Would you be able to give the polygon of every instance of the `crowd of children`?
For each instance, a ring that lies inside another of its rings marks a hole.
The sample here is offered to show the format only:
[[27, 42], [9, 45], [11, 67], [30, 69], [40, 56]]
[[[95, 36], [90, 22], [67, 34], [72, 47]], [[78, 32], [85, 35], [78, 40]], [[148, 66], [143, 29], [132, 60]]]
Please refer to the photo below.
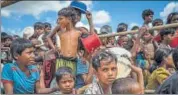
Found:
[[[150, 9], [145, 9], [142, 14], [143, 22], [143, 27], [134, 26], [131, 30], [138, 30], [138, 34], [127, 34], [116, 37], [110, 37], [100, 38], [102, 45], [90, 52], [87, 52], [81, 40], [91, 35], [99, 35], [112, 33], [112, 29], [110, 25], [105, 25], [100, 29], [100, 33], [94, 28], [92, 14], [86, 10], [86, 6], [84, 3], [77, 1], [73, 1], [68, 7], [60, 9], [58, 13], [57, 26], [52, 30], [51, 24], [47, 22], [36, 22], [33, 27], [26, 27], [23, 31], [23, 38], [16, 35], [12, 36], [4, 32], [1, 33], [1, 68], [2, 66], [1, 75], [1, 93], [12, 94], [144, 94], [148, 90], [152, 90], [152, 93], [163, 94], [178, 94], [178, 31], [178, 27], [149, 31], [147, 29], [156, 26], [164, 25], [163, 21], [158, 18], [154, 20], [154, 12]], [[132, 70], [127, 77], [119, 78], [117, 77], [119, 73], [120, 65], [122, 60], [128, 60], [131, 64], [124, 63]], [[112, 52], [108, 48], [120, 47], [125, 49], [131, 53], [131, 58], [126, 55], [122, 55], [122, 58], [119, 58]], [[168, 15], [166, 24], [178, 23], [178, 12], [173, 12]], [[84, 14], [85, 14], [89, 24], [89, 30], [85, 27], [75, 27], [76, 25]], [[128, 25], [122, 22], [118, 24], [116, 31], [119, 32], [124, 32], [128, 30]], [[76, 5], [80, 5], [80, 7], [76, 7]]]

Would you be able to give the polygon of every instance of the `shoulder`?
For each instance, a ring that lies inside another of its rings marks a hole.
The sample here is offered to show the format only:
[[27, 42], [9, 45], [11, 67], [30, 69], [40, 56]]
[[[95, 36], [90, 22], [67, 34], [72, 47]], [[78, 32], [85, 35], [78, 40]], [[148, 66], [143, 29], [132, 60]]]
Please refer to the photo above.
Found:
[[169, 71], [165, 70], [167, 69], [162, 68], [158, 68], [158, 70], [157, 68], [155, 72], [157, 76], [158, 75], [165, 75], [169, 76], [170, 75]]
[[16, 69], [16, 67], [14, 63], [7, 63], [3, 66], [3, 70], [12, 70]]
[[91, 83], [93, 84], [89, 84], [88, 87], [88, 89], [87, 87], [84, 93], [85, 94], [97, 94], [98, 90], [99, 91], [97, 83]]

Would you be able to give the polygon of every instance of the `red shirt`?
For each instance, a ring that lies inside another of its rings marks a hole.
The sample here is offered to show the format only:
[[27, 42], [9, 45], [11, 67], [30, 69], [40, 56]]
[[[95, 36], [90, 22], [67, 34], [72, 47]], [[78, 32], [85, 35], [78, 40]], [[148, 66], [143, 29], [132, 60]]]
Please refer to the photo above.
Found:
[[172, 40], [170, 44], [170, 45], [172, 48], [176, 48], [178, 45], [178, 31], [177, 29], [175, 36]]
[[159, 33], [158, 35], [157, 35], [152, 39], [157, 42], [161, 42], [161, 38]]

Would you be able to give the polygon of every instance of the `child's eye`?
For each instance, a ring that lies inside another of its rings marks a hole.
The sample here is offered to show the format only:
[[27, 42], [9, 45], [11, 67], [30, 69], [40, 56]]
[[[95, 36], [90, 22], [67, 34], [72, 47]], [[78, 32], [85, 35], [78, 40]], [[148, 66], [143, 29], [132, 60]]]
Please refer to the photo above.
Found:
[[103, 69], [104, 72], [108, 71], [106, 70], [108, 69]]

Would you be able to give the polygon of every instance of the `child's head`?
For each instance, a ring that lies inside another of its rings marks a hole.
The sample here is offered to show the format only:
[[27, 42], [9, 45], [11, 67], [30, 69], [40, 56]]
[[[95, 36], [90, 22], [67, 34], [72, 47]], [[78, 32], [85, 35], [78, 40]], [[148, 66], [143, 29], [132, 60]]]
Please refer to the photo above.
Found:
[[47, 40], [47, 35], [48, 37], [49, 32], [45, 34], [44, 34], [42, 38], [44, 45], [46, 48], [50, 48], [49, 44]]
[[101, 33], [112, 33], [112, 29], [111, 26], [107, 25], [105, 25], [101, 27], [100, 32]]
[[68, 8], [64, 8], [62, 9], [58, 12], [59, 20], [58, 20], [60, 25], [62, 28], [66, 28], [69, 24], [73, 24], [71, 25], [75, 26], [77, 19], [78, 21], [77, 17], [77, 13], [75, 9], [71, 7], [66, 7]]
[[148, 42], [152, 40], [153, 36], [153, 31], [149, 31], [144, 33], [143, 34], [143, 38], [142, 36], [143, 41]]
[[112, 94], [142, 94], [142, 91], [140, 86], [137, 81], [131, 78], [120, 78], [116, 80], [115, 80], [113, 84], [112, 85]]
[[12, 36], [8, 35], [7, 35], [5, 36], [4, 37], [4, 46], [6, 47], [10, 47], [11, 44], [13, 39]]
[[44, 31], [44, 24], [41, 22], [36, 22], [34, 25], [34, 31], [38, 36], [42, 34]]
[[171, 28], [167, 29], [164, 29], [160, 31], [160, 35], [162, 42], [164, 40], [168, 43], [172, 40], [174, 33], [175, 30]]
[[117, 28], [117, 32], [122, 32], [127, 31], [128, 27], [128, 25], [124, 23], [119, 23]]
[[173, 12], [169, 14], [167, 18], [167, 24], [176, 23], [178, 23], [178, 12]]
[[153, 17], [154, 13], [151, 9], [147, 9], [142, 12], [142, 16], [143, 20], [149, 23], [152, 22]]
[[45, 22], [44, 25], [44, 31], [49, 33], [50, 31], [51, 33], [51, 28], [52, 28], [51, 24], [47, 22]]
[[34, 56], [35, 58], [34, 53], [34, 49], [32, 44], [31, 41], [23, 38], [19, 38], [15, 40], [12, 42], [11, 48], [10, 46], [11, 54], [14, 60], [18, 61], [20, 64], [27, 65], [32, 65], [30, 64], [34, 63]]
[[158, 50], [156, 50], [154, 57], [156, 64], [154, 65], [158, 66], [165, 65], [169, 67], [174, 67], [173, 63], [172, 54], [172, 50], [171, 50], [167, 48], [158, 48]]
[[112, 84], [115, 79], [116, 79], [118, 70], [117, 69], [117, 59], [115, 55], [109, 51], [107, 50], [100, 50], [100, 52], [99, 50], [93, 58], [92, 56], [92, 65], [96, 72], [96, 75], [99, 80], [99, 82], [103, 85], [108, 86]]
[[163, 25], [163, 20], [158, 18], [158, 19], [153, 20], [152, 25], [154, 26], [158, 26]]
[[75, 84], [75, 78], [73, 74], [72, 73], [72, 69], [68, 67], [61, 67], [57, 70], [56, 75], [56, 81], [59, 87], [60, 91], [64, 94], [71, 94]]
[[174, 51], [172, 55], [174, 64], [177, 71], [178, 69], [178, 46], [175, 50], [174, 48]]
[[131, 30], [138, 30], [140, 28], [137, 26], [133, 26]]

